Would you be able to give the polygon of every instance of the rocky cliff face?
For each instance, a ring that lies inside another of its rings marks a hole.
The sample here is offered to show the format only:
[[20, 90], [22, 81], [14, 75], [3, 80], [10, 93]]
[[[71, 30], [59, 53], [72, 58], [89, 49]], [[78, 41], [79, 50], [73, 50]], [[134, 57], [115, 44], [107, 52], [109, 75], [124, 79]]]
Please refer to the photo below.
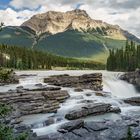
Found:
[[41, 14], [34, 15], [33, 17], [21, 25], [22, 26], [31, 28], [33, 30], [39, 35], [43, 33], [47, 33], [54, 34], [66, 31], [66, 30], [71, 29], [77, 30], [82, 32], [85, 31], [89, 31], [98, 32], [104, 35], [105, 36], [115, 39], [125, 40], [126, 38], [124, 34], [123, 35], [123, 31], [119, 26], [113, 25], [111, 25], [102, 21], [98, 20], [91, 19], [87, 13], [83, 10], [72, 10], [74, 11], [62, 12], [57, 12], [51, 11]]

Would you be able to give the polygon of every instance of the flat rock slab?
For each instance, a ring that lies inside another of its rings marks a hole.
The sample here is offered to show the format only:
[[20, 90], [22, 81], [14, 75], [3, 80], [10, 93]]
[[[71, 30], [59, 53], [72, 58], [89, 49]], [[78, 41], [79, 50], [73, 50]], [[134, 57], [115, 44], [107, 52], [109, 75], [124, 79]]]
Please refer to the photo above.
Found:
[[18, 116], [28, 115], [32, 114], [43, 113], [49, 113], [56, 112], [59, 107], [60, 103], [64, 102], [69, 96], [68, 92], [64, 90], [53, 90], [51, 91], [28, 91], [21, 93], [8, 93], [0, 94], [0, 103], [5, 103], [13, 107], [16, 114], [16, 116], [18, 112]]
[[52, 76], [48, 78], [45, 78], [44, 81], [46, 83], [53, 85], [65, 87], [74, 87], [80, 89], [89, 89], [97, 91], [101, 91], [103, 87], [102, 84], [102, 74], [100, 73], [94, 73], [92, 74], [87, 74], [80, 76], [76, 76], [62, 75]]
[[136, 106], [140, 106], [140, 97], [130, 97], [132, 98], [128, 98], [123, 100], [124, 102], [135, 106], [136, 104]]
[[117, 107], [114, 108], [110, 105], [112, 104], [98, 103], [89, 103], [89, 104], [81, 106], [80, 108], [78, 107], [74, 107], [77, 108], [71, 111], [65, 115], [65, 118], [69, 120], [73, 120], [77, 119], [91, 115], [98, 115], [107, 113], [111, 112], [118, 113], [122, 111]]

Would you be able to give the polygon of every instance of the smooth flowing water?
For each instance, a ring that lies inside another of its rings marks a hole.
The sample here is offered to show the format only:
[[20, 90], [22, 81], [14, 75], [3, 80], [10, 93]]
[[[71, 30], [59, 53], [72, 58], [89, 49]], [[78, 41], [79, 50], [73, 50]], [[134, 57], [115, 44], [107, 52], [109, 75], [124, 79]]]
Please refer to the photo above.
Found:
[[[124, 81], [120, 80], [119, 81], [119, 77], [122, 73], [115, 72], [99, 71], [91, 71], [87, 70], [87, 71], [78, 70], [74, 71], [70, 70], [71, 71], [16, 71], [17, 75], [28, 74], [32, 74], [35, 76], [25, 77], [20, 79], [20, 83], [17, 85], [11, 85], [0, 87], [0, 91], [3, 92], [7, 91], [10, 89], [14, 89], [18, 86], [24, 86], [24, 88], [36, 88], [35, 84], [41, 83], [45, 85], [47, 84], [43, 83], [43, 78], [52, 75], [58, 75], [62, 74], [77, 75], [87, 74], [91, 73], [100, 72], [103, 74], [103, 91], [108, 95], [107, 97], [103, 97], [97, 96], [95, 95], [94, 91], [89, 90], [85, 90], [82, 92], [74, 92], [74, 88], [63, 88], [61, 89], [67, 90], [70, 95], [70, 97], [66, 102], [62, 103], [60, 108], [56, 114], [52, 113], [48, 114], [43, 114], [31, 115], [23, 117], [23, 123], [29, 125], [33, 127], [33, 131], [37, 133], [39, 135], [44, 135], [53, 132], [55, 132], [59, 126], [63, 123], [67, 122], [64, 117], [67, 112], [81, 105], [81, 104], [85, 104], [86, 101], [95, 102], [100, 102], [109, 103], [113, 105], [113, 106], [117, 106], [121, 108], [121, 114], [127, 114], [136, 113], [140, 112], [140, 107], [134, 106], [129, 105], [124, 103], [121, 98], [126, 98], [136, 96], [140, 96], [140, 92], [139, 94], [135, 89], [134, 86]], [[120, 118], [120, 114], [109, 113], [108, 114], [96, 116], [90, 116], [85, 118], [84, 117], [85, 121], [89, 121], [94, 120], [92, 121], [97, 121], [105, 119], [112, 119], [114, 120]], [[44, 123], [48, 118], [53, 118], [55, 121], [55, 123], [45, 127]], [[91, 97], [86, 95], [91, 94]]]

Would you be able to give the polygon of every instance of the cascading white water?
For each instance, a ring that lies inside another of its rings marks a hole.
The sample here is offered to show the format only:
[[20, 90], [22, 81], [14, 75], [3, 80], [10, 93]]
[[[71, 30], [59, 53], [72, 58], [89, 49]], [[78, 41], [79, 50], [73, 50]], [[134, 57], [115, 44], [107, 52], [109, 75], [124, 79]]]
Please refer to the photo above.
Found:
[[128, 83], [125, 81], [120, 80], [119, 78], [122, 73], [114, 72], [103, 72], [103, 79], [104, 91], [111, 92], [112, 95], [118, 97], [122, 98], [126, 98], [136, 96], [140, 96], [140, 92], [139, 94], [138, 92], [133, 85]]

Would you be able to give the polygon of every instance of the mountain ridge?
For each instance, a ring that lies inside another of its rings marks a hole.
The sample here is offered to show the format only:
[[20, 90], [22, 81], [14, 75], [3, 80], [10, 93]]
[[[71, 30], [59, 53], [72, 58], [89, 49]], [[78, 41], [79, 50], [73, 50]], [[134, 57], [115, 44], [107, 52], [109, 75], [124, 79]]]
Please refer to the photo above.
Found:
[[66, 12], [61, 12], [51, 11], [41, 14], [35, 15], [25, 22], [20, 26], [9, 26], [4, 28], [0, 33], [0, 43], [3, 44], [13, 45], [22, 47], [26, 47], [43, 51], [47, 51], [47, 52], [62, 56], [77, 58], [82, 59], [87, 59], [101, 62], [105, 63], [108, 55], [109, 49], [115, 48], [113, 49], [121, 48], [125, 46], [126, 40], [131, 40], [137, 42], [135, 43], [140, 43], [140, 39], [134, 35], [122, 29], [117, 25], [112, 25], [102, 21], [98, 20], [91, 19], [89, 15], [83, 10], [74, 10]]
[[31, 28], [33, 30], [39, 35], [43, 33], [47, 32], [51, 34], [54, 34], [66, 31], [67, 30], [70, 28], [74, 30], [82, 31], [95, 30], [99, 30], [109, 37], [111, 37], [117, 39], [124, 40], [126, 39], [122, 32], [122, 29], [117, 25], [112, 25], [107, 23], [100, 20], [95, 20], [89, 17], [89, 15], [83, 10], [75, 9], [77, 10], [74, 10], [66, 12], [61, 12], [51, 11], [41, 14], [39, 14], [35, 15], [21, 25], [21, 27], [23, 26]]

